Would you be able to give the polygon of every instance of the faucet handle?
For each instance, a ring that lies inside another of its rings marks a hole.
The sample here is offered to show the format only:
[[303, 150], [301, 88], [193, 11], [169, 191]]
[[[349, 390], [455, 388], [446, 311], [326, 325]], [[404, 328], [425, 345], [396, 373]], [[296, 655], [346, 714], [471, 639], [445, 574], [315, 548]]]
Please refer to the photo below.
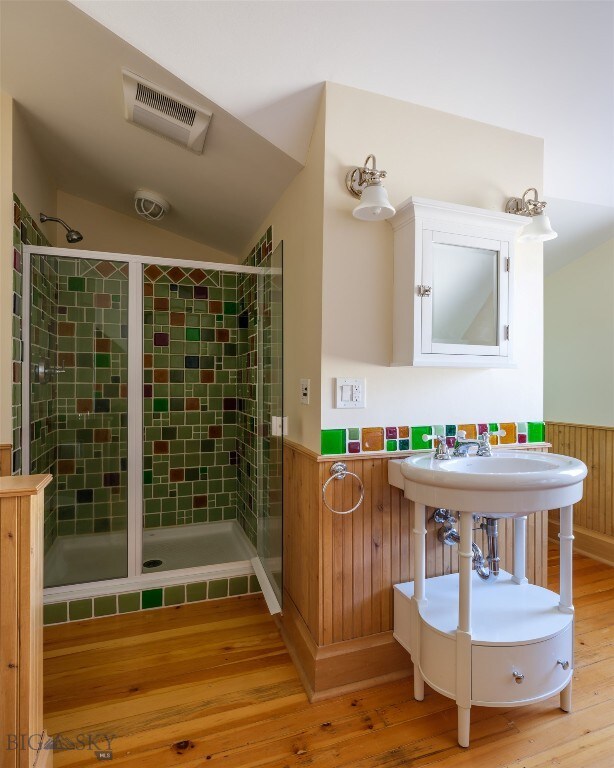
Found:
[[441, 460], [449, 459], [450, 457], [447, 444], [446, 436], [437, 434], [433, 435], [426, 434], [422, 436], [423, 441], [437, 442], [437, 445], [434, 458]]
[[440, 443], [447, 441], [445, 435], [441, 435], [435, 434], [434, 435], [424, 434], [422, 437], [423, 441], [428, 442], [432, 442], [437, 441]]

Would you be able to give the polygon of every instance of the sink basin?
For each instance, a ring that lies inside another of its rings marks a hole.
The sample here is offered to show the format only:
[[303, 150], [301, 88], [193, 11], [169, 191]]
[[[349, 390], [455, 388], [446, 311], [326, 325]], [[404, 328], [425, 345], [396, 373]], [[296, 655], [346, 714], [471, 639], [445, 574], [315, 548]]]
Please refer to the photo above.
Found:
[[389, 461], [389, 480], [391, 484], [403, 489], [406, 497], [424, 505], [478, 513], [494, 517], [515, 517], [546, 509], [553, 509], [574, 504], [582, 498], [583, 481], [588, 471], [584, 463], [574, 458], [557, 454], [514, 451], [495, 451], [491, 457], [468, 456], [464, 457], [453, 457], [448, 460], [435, 460], [432, 453], [413, 456], [403, 460]]

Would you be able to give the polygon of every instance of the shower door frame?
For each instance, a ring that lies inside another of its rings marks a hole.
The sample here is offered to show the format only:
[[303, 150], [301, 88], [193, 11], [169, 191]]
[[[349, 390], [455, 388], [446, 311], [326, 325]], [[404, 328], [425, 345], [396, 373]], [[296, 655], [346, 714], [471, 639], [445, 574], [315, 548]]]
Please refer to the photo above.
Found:
[[[146, 573], [142, 569], [143, 521], [143, 337], [143, 267], [152, 264], [213, 271], [260, 275], [282, 273], [279, 269], [183, 259], [173, 259], [115, 252], [91, 251], [79, 249], [24, 245], [22, 254], [23, 270], [22, 305], [22, 467], [30, 471], [30, 399], [31, 369], [30, 352], [31, 254], [71, 258], [128, 263], [128, 385], [127, 406], [128, 411], [127, 530], [127, 573], [126, 577], [44, 588], [44, 602], [121, 593], [144, 587], [148, 588], [202, 580], [203, 575], [220, 578], [253, 573], [253, 561], [235, 561], [230, 568], [228, 564], [204, 566]], [[136, 286], [131, 295], [130, 282]]]

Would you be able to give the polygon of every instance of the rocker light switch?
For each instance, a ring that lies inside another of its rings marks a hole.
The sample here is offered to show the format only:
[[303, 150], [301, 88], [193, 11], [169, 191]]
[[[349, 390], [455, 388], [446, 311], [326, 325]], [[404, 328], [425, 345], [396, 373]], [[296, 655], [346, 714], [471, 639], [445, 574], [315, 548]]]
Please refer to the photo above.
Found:
[[347, 378], [338, 378], [335, 380], [336, 402], [336, 408], [366, 408], [366, 384], [365, 379]]

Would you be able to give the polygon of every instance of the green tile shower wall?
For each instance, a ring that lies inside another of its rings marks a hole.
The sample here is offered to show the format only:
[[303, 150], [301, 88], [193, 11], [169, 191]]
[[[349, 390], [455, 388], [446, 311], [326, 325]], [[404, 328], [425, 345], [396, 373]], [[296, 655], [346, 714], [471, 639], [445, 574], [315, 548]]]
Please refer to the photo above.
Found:
[[[513, 445], [545, 442], [545, 422], [485, 422], [473, 424], [466, 423], [442, 425], [370, 427], [366, 428], [351, 427], [340, 429], [327, 429], [321, 431], [321, 455], [357, 454], [383, 451], [392, 452], [414, 450], [431, 450], [431, 443], [422, 439], [426, 435], [445, 434], [449, 447], [454, 444], [458, 430], [475, 431], [476, 435], [485, 431], [498, 431], [501, 427], [507, 432], [506, 437], [491, 437], [492, 444]], [[373, 433], [380, 433], [380, 439], [373, 441]]]
[[81, 598], [76, 600], [46, 604], [43, 611], [45, 625], [63, 623], [151, 609], [257, 593], [261, 591], [256, 575], [244, 575], [235, 577], [214, 579], [199, 582], [155, 588], [91, 598]]
[[[23, 338], [22, 331], [23, 293], [23, 245], [50, 246], [49, 242], [18, 197], [13, 195], [13, 292], [12, 327], [12, 473], [19, 474], [23, 471], [21, 451], [22, 393], [22, 360]], [[32, 268], [32, 289], [31, 338], [32, 358], [34, 362], [47, 361], [53, 366], [56, 362], [57, 332], [53, 310], [53, 305], [57, 288], [57, 267], [54, 259], [45, 260], [39, 256], [34, 256]], [[31, 471], [37, 473], [54, 473], [56, 416], [55, 401], [56, 392], [54, 379], [41, 384], [33, 383], [32, 389], [30, 422], [31, 456]], [[44, 531], [46, 553], [57, 536], [56, 496], [56, 482], [55, 478], [45, 491]]]
[[[30, 405], [30, 472], [38, 474], [52, 473], [53, 479], [45, 492], [45, 511], [44, 515], [45, 547], [47, 552], [57, 535], [57, 479], [55, 471], [57, 428], [57, 386], [56, 377], [41, 373], [38, 377], [32, 370]], [[31, 295], [30, 346], [32, 364], [46, 367], [57, 365], [57, 326], [54, 309], [58, 278], [56, 259], [33, 254], [31, 269]]]
[[238, 394], [243, 406], [238, 416], [237, 447], [237, 516], [241, 526], [252, 543], [256, 545], [257, 534], [258, 476], [258, 413], [257, 400], [258, 386], [257, 353], [258, 308], [257, 293], [257, 275], [248, 274], [239, 276], [238, 295], [238, 329], [239, 341]]
[[[277, 324], [273, 322], [273, 311], [280, 311], [279, 297], [275, 294], [276, 288], [275, 278], [267, 274], [261, 277], [259, 285], [257, 274], [239, 275], [237, 300], [238, 310], [239, 365], [237, 377], [238, 393], [242, 407], [238, 415], [237, 448], [237, 514], [239, 522], [252, 544], [256, 547], [258, 509], [268, 514], [275, 514], [274, 505], [281, 502], [281, 458], [271, 440], [270, 427], [272, 414], [282, 414], [279, 374], [281, 370], [281, 339], [276, 334]], [[272, 230], [270, 226], [251, 250], [243, 266], [271, 267]], [[258, 349], [258, 327], [261, 331], [260, 351]], [[258, 410], [258, 389], [260, 385], [261, 390]], [[258, 366], [262, 379], [258, 382]]]
[[144, 398], [144, 524], [146, 528], [235, 519], [237, 514], [237, 415], [241, 404], [237, 391], [237, 373], [239, 354], [237, 303], [237, 273], [149, 265], [144, 270]]
[[[57, 375], [56, 393], [57, 429], [57, 535], [96, 533], [127, 530], [127, 474], [128, 452], [127, 439], [128, 323], [128, 267], [126, 263], [96, 260], [57, 258], [57, 358], [60, 371]], [[115, 576], [126, 575], [119, 570]]]
[[[13, 266], [12, 357], [13, 364], [12, 421], [13, 441], [12, 458], [12, 474], [20, 474], [22, 470], [21, 443], [21, 415], [22, 349], [23, 263], [23, 245], [50, 246], [49, 242], [40, 229], [17, 195], [13, 195]], [[41, 300], [40, 312], [34, 319], [42, 334], [48, 332], [50, 336], [49, 345], [53, 346], [53, 328], [48, 328], [48, 309]], [[41, 289], [48, 295], [52, 291], [53, 277], [51, 273], [41, 276], [41, 281], [47, 280], [49, 284]]]

